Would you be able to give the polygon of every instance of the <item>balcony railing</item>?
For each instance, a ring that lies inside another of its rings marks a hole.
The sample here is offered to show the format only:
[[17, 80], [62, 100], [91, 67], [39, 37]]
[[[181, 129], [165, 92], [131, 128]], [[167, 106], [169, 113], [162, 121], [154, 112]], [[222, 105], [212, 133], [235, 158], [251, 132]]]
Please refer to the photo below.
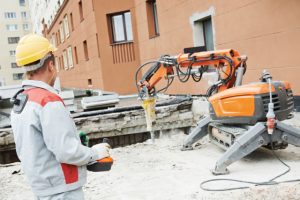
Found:
[[131, 62], [135, 61], [135, 56], [134, 43], [132, 42], [127, 42], [125, 43], [120, 43], [112, 44], [113, 64], [123, 63]]

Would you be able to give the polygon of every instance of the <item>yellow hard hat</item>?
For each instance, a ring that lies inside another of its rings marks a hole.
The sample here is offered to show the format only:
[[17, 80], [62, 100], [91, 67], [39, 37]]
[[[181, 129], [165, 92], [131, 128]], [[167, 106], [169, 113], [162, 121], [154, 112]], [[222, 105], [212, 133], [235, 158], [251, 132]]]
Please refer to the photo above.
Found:
[[24, 36], [23, 36], [18, 43], [16, 50], [16, 62], [19, 67], [23, 67], [24, 66], [35, 62], [42, 59], [43, 58], [50, 52], [52, 52], [56, 50], [53, 46], [49, 41], [49, 40], [42, 36], [35, 34], [28, 34]]

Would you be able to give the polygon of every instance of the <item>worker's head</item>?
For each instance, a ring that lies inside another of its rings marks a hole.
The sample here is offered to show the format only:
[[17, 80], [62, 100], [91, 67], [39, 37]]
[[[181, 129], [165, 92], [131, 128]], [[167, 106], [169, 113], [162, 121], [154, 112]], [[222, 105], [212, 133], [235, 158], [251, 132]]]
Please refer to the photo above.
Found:
[[39, 35], [33, 34], [28, 34], [21, 38], [17, 46], [16, 51], [16, 61], [18, 66], [24, 68], [26, 72], [27, 78], [30, 80], [37, 80], [45, 82], [53, 87], [57, 75], [57, 71], [55, 65], [55, 61], [53, 53], [55, 49], [50, 43], [47, 39]]

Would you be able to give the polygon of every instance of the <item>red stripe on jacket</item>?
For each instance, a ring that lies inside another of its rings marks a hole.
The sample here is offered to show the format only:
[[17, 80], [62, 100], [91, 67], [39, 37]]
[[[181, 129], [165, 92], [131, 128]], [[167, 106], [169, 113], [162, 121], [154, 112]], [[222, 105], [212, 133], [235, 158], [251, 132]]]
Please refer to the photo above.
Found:
[[[32, 89], [25, 90], [23, 93], [28, 95], [28, 101], [37, 103], [43, 107], [48, 103], [51, 102], [61, 102], [64, 104], [63, 100], [56, 94], [53, 93], [45, 89], [39, 88], [30, 88]], [[70, 184], [78, 181], [78, 168], [77, 166], [63, 163], [61, 163], [61, 167], [64, 175], [66, 184]]]
[[45, 89], [39, 88], [34, 88], [26, 90], [22, 93], [27, 94], [28, 94], [28, 101], [34, 102], [37, 103], [43, 107], [48, 103], [50, 102], [54, 102], [59, 101], [63, 103], [64, 104], [63, 100], [56, 94], [53, 93]]

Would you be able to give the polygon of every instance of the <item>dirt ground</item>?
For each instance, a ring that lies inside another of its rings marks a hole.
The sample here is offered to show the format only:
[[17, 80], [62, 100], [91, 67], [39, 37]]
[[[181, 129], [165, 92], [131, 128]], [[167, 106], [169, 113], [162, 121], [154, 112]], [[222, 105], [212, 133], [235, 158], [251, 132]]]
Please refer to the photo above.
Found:
[[[99, 199], [106, 200], [192, 200], [233, 199], [260, 200], [299, 199], [300, 195], [300, 182], [294, 183], [288, 183], [270, 186], [253, 186], [249, 189], [221, 192], [211, 192], [203, 191], [200, 187], [200, 183], [208, 179], [216, 178], [210, 172], [216, 161], [224, 151], [209, 142], [207, 138], [203, 139], [198, 149], [191, 151], [179, 151], [185, 136], [182, 132], [174, 132], [170, 135], [163, 135], [161, 139], [156, 140], [154, 145], [147, 142], [120, 148], [113, 149], [111, 153], [115, 161], [113, 168], [110, 172], [98, 173], [88, 172], [88, 181], [84, 188], [86, 199], [91, 200]], [[223, 176], [218, 176], [217, 178], [233, 178], [251, 181], [266, 181], [282, 172], [286, 169], [272, 154], [270, 151], [262, 148], [243, 159], [229, 166], [230, 174]], [[34, 199], [33, 195], [27, 183], [23, 171], [13, 174], [13, 172], [20, 170], [20, 164], [16, 163], [11, 166], [0, 166], [0, 200], [7, 200], [20, 199], [25, 200]], [[291, 166], [291, 172], [278, 180], [284, 180], [300, 178], [300, 148], [289, 145], [288, 149], [275, 151], [279, 157]], [[208, 185], [211, 187], [226, 187], [233, 186], [231, 183], [223, 182]], [[289, 123], [300, 125], [299, 115]]]

